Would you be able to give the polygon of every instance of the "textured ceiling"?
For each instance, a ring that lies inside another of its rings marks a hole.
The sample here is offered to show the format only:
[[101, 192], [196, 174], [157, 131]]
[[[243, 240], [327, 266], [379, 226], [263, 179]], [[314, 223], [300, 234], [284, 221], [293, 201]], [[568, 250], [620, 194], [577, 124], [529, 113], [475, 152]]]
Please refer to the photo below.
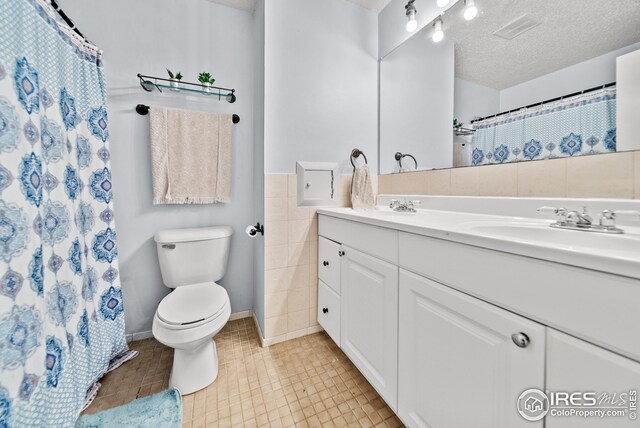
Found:
[[[503, 89], [626, 46], [640, 41], [640, 0], [617, 0], [613, 1], [593, 0], [475, 0], [481, 14], [473, 21], [465, 21], [462, 17], [463, 1], [452, 7], [444, 17], [445, 36], [456, 44], [456, 77], [497, 89]], [[491, 34], [525, 13], [541, 24], [512, 40], [506, 40]]]

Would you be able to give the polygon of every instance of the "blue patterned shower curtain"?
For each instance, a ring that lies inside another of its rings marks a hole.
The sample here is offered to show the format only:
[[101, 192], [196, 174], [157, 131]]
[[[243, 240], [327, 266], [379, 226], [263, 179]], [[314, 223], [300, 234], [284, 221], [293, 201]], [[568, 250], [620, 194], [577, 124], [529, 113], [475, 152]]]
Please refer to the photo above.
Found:
[[601, 90], [530, 108], [473, 123], [473, 127], [476, 131], [473, 136], [471, 161], [473, 165], [494, 164], [530, 160], [612, 152], [616, 152], [616, 88], [607, 88]]
[[104, 78], [100, 51], [79, 38], [62, 23], [44, 0], [0, 0], [0, 364], [0, 427], [72, 426], [97, 381], [107, 370], [110, 360], [126, 349], [122, 296], [118, 275], [116, 236], [113, 220], [112, 191]]

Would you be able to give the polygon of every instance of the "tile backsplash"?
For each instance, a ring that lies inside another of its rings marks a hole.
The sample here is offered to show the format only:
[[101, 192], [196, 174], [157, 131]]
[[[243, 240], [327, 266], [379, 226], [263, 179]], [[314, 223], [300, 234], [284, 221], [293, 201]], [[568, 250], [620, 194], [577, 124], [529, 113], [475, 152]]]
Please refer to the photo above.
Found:
[[[265, 332], [265, 344], [272, 344], [322, 330], [317, 321], [317, 244], [318, 240], [316, 207], [297, 207], [297, 182], [295, 174], [265, 174], [265, 210], [264, 214], [265, 232]], [[340, 182], [340, 199], [339, 206], [346, 207], [350, 206], [350, 197], [351, 175], [342, 175]], [[376, 183], [374, 176], [374, 191]]]
[[640, 151], [547, 160], [484, 166], [381, 175], [378, 179], [379, 194], [408, 194], [478, 196], [545, 197], [633, 198], [640, 199]]

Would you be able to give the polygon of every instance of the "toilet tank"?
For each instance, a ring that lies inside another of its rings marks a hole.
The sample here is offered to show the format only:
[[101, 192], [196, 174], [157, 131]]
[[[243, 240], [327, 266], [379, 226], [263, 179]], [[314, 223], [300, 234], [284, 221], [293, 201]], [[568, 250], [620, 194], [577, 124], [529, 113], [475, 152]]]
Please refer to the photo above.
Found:
[[154, 237], [156, 244], [161, 272], [164, 284], [170, 288], [206, 282], [214, 282], [220, 280], [225, 275], [229, 254], [229, 250], [232, 231], [231, 226], [217, 226], [211, 227], [163, 230], [157, 232]]

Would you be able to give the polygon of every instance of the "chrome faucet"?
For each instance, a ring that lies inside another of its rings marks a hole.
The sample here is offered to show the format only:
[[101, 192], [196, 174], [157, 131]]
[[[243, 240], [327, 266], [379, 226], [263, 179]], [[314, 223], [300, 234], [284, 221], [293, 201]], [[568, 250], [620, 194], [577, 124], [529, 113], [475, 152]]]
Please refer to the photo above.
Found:
[[614, 211], [608, 210], [604, 210], [601, 214], [599, 224], [594, 224], [593, 219], [587, 212], [587, 207], [584, 207], [581, 213], [575, 210], [568, 210], [564, 208], [546, 207], [541, 207], [536, 210], [541, 213], [552, 213], [558, 215], [558, 220], [550, 225], [554, 228], [616, 234], [621, 234], [625, 231], [616, 226], [616, 217], [622, 215], [629, 215], [637, 217], [640, 221], [640, 211], [626, 210], [618, 210]]
[[421, 201], [418, 200], [408, 201], [405, 198], [402, 203], [398, 200], [394, 199], [390, 201], [389, 207], [395, 211], [400, 212], [409, 212], [413, 213], [417, 212], [415, 206], [421, 204]]

